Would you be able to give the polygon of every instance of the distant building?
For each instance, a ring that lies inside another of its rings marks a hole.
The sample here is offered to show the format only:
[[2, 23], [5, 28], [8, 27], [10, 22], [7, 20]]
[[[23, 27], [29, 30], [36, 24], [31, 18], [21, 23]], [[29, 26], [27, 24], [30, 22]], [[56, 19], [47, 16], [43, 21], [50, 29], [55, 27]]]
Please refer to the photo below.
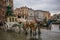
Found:
[[44, 18], [48, 19], [46, 20], [51, 19], [51, 15], [49, 11], [44, 11]]
[[60, 20], [60, 14], [54, 14], [51, 19], [56, 20]]
[[43, 21], [46, 17], [47, 20], [50, 19], [50, 13], [48, 11], [36, 10], [35, 11], [35, 16], [36, 20], [41, 21]]
[[30, 8], [28, 10], [28, 20], [34, 20], [34, 10]]
[[43, 21], [44, 17], [43, 12], [42, 14], [41, 10], [35, 10], [35, 17], [37, 21]]
[[14, 11], [15, 16], [20, 17], [18, 18], [23, 18], [29, 20], [34, 20], [34, 10], [25, 6], [25, 7], [16, 8]]
[[16, 8], [14, 11], [15, 16], [19, 17], [20, 18], [25, 18], [26, 19], [28, 15], [28, 8], [26, 7], [22, 7], [20, 8]]
[[29, 8], [25, 6], [25, 7], [16, 8], [14, 11], [15, 16], [20, 17], [18, 18], [23, 18], [29, 20], [34, 20], [43, 21], [45, 17], [47, 20], [50, 19], [50, 13], [47, 11], [38, 10], [34, 10], [31, 8]]
[[14, 10], [14, 14], [17, 18], [19, 13], [20, 13], [20, 10], [21, 9], [17, 8]]
[[3, 22], [5, 19], [6, 12], [7, 10], [7, 6], [8, 4], [12, 6], [12, 11], [13, 9], [13, 0], [0, 0], [0, 22]]

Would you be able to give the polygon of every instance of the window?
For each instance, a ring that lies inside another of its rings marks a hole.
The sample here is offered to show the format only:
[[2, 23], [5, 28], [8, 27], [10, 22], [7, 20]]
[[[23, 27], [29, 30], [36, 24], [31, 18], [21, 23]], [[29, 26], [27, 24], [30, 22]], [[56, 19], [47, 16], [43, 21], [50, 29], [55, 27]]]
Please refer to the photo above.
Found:
[[18, 18], [21, 18], [21, 16], [18, 16]]
[[11, 23], [11, 19], [10, 17], [10, 21]]
[[14, 18], [12, 18], [12, 22], [14, 22]]
[[16, 23], [17, 22], [17, 18], [15, 18]]

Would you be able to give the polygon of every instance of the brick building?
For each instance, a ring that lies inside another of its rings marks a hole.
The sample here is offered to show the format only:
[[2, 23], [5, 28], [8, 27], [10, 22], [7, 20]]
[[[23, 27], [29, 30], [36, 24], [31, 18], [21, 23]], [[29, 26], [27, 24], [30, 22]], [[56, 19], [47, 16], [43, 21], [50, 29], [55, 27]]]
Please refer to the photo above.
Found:
[[6, 13], [7, 11], [7, 6], [9, 3], [12, 7], [12, 11], [13, 9], [13, 0], [0, 0], [0, 23], [3, 22], [4, 22]]

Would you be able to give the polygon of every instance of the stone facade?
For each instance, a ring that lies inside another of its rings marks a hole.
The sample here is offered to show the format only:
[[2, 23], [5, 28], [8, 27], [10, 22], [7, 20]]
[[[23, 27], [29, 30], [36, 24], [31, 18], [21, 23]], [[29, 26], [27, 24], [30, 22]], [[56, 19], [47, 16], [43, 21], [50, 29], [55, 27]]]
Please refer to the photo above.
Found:
[[44, 17], [43, 12], [40, 10], [35, 10], [35, 17], [37, 21], [43, 21]]
[[34, 20], [34, 10], [30, 8], [28, 10], [28, 20]]
[[20, 17], [18, 18], [22, 18], [26, 19], [28, 15], [28, 8], [26, 7], [22, 7], [20, 8], [16, 8], [14, 11], [15, 16], [19, 17], [18, 16]]
[[50, 13], [48, 11], [36, 10], [35, 11], [35, 16], [36, 20], [41, 21], [43, 21], [46, 17], [47, 20], [50, 19]]
[[28, 20], [33, 20], [42, 21], [44, 21], [42, 20], [46, 18], [47, 20], [50, 19], [50, 13], [47, 11], [38, 10], [34, 10], [31, 8], [29, 8], [25, 6], [25, 7], [16, 8], [14, 11], [15, 16], [20, 16], [21, 19], [22, 17]]
[[50, 19], [51, 19], [51, 15], [49, 11], [44, 11], [44, 16], [47, 20]]
[[29, 20], [33, 20], [34, 18], [34, 10], [25, 6], [26, 7], [16, 8], [14, 11], [15, 16], [20, 16], [20, 18], [28, 19]]

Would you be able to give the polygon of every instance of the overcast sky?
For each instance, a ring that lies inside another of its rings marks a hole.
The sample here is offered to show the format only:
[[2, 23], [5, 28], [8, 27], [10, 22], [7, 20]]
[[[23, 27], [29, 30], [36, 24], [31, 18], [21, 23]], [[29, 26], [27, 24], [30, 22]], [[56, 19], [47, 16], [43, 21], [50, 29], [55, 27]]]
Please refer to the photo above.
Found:
[[40, 10], [50, 11], [51, 13], [52, 14], [57, 13], [55, 14], [60, 13], [60, 0], [14, 0], [14, 8], [18, 8], [24, 6], [26, 6], [35, 10], [37, 9]]

